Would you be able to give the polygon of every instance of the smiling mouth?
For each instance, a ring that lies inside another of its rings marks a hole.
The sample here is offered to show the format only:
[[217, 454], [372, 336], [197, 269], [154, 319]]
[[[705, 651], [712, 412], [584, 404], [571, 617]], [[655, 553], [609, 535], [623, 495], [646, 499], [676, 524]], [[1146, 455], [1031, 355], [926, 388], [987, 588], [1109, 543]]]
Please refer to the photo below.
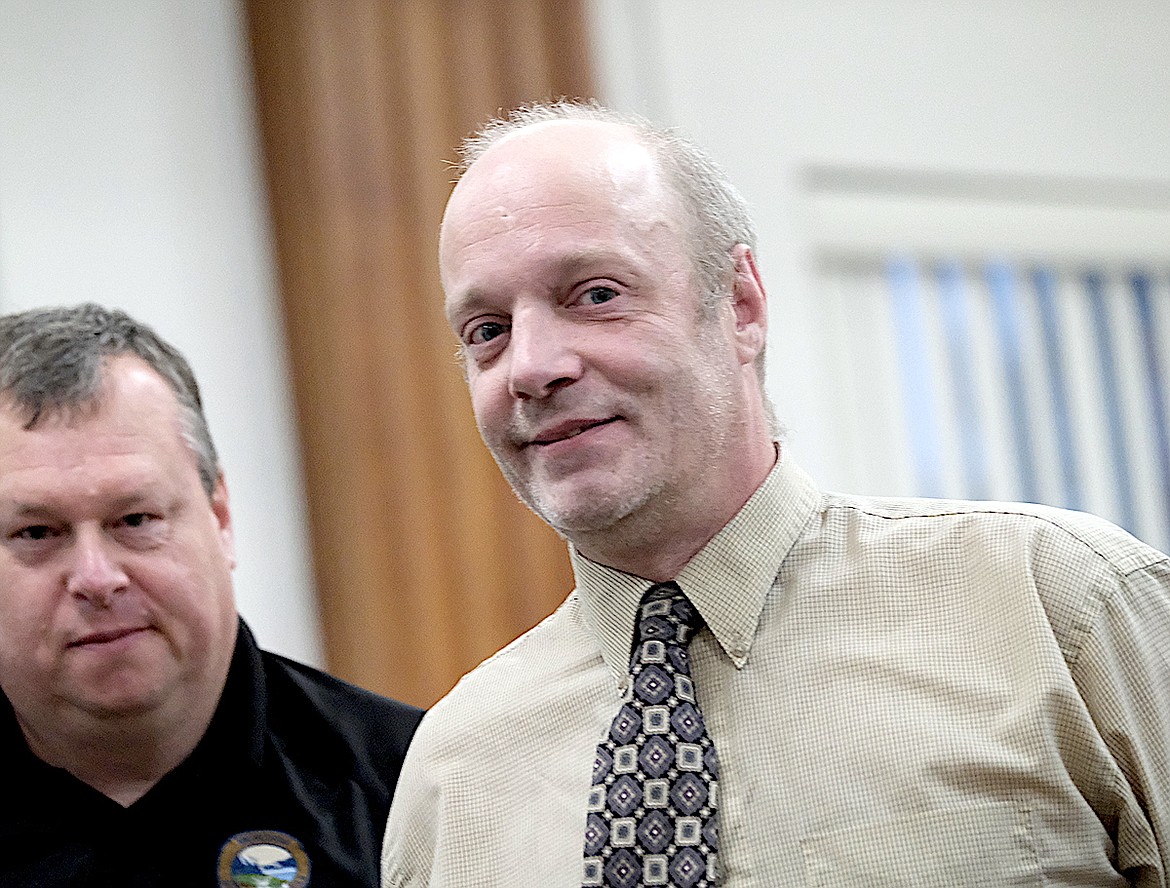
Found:
[[616, 416], [578, 426], [564, 432], [556, 431], [547, 434], [530, 442], [532, 446], [546, 446], [577, 437], [587, 431], [610, 424], [619, 420], [621, 418]]

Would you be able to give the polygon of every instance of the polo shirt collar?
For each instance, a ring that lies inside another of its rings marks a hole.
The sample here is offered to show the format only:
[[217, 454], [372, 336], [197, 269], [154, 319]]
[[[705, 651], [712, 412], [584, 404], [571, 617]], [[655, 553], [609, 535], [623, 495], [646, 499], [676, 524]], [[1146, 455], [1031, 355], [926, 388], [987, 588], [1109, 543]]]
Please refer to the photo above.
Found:
[[245, 746], [247, 760], [259, 768], [263, 763], [267, 732], [267, 708], [268, 698], [265, 673], [260, 649], [247, 624], [240, 617], [235, 648], [224, 689], [207, 731], [190, 758], [202, 757], [203, 749], [221, 749]]
[[[777, 463], [750, 499], [711, 541], [685, 565], [675, 578], [737, 669], [746, 665], [764, 603], [785, 558], [817, 508], [822, 495], [812, 480], [781, 450]], [[625, 690], [637, 607], [651, 581], [589, 560], [570, 543], [570, 557], [585, 624], [598, 641], [603, 658], [620, 690]]]

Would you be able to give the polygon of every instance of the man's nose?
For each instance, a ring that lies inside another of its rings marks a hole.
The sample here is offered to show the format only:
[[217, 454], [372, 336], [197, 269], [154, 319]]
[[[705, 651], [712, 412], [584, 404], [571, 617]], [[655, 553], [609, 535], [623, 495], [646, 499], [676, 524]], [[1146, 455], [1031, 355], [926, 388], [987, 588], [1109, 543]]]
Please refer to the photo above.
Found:
[[556, 317], [555, 310], [549, 306], [514, 313], [508, 346], [509, 370], [509, 388], [513, 397], [542, 399], [578, 379], [582, 371], [579, 336], [569, 323]]
[[113, 542], [105, 538], [100, 529], [81, 528], [76, 531], [75, 541], [70, 553], [71, 558], [66, 579], [66, 589], [69, 594], [102, 607], [108, 606], [112, 596], [128, 584], [128, 578], [112, 552]]

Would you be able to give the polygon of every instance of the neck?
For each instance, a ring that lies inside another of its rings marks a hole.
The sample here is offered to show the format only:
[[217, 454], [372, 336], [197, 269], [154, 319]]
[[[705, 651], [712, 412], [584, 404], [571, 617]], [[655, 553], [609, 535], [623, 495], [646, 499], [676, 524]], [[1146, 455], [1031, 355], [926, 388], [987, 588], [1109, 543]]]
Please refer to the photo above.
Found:
[[82, 713], [62, 724], [60, 719], [46, 726], [17, 715], [17, 719], [29, 748], [36, 756], [49, 764], [66, 770], [85, 783], [122, 805], [127, 807], [147, 793], [154, 785], [189, 756], [207, 729], [218, 700], [210, 707], [195, 707], [168, 719], [157, 712], [114, 717], [100, 717]]
[[616, 524], [596, 533], [577, 533], [571, 539], [581, 554], [593, 561], [654, 582], [663, 582], [674, 579], [692, 558], [702, 550], [742, 508], [764, 481], [779, 457], [779, 448], [770, 439], [751, 449], [742, 461], [727, 461], [728, 477], [710, 477], [706, 486], [717, 494], [704, 505], [684, 504], [673, 502], [660, 503], [651, 511], [629, 515]]

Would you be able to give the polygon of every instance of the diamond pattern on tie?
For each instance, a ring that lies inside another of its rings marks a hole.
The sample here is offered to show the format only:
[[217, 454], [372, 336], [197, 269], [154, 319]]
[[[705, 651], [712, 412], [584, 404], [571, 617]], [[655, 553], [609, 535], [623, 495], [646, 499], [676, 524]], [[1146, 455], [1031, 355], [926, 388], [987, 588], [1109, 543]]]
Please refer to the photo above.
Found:
[[716, 812], [718, 761], [695, 697], [688, 656], [688, 644], [703, 620], [675, 582], [653, 585], [642, 598], [631, 656], [631, 680], [629, 692], [603, 741], [598, 745], [588, 806], [585, 836], [583, 886], [695, 888], [713, 888], [717, 883], [717, 825]]

